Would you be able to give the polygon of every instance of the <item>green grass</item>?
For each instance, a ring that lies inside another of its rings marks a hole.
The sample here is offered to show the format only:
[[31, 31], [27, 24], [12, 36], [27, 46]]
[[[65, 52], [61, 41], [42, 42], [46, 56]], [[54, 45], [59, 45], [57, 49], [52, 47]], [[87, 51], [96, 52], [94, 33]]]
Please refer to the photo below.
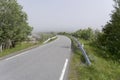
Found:
[[30, 47], [36, 45], [35, 43], [23, 43], [16, 45], [16, 47], [15, 48], [7, 49], [0, 53], [0, 57], [2, 57], [13, 53], [19, 51]]
[[80, 51], [76, 48], [74, 50], [74, 54], [73, 54], [70, 66], [70, 71], [69, 80], [120, 80], [120, 63], [114, 61], [109, 59], [107, 59], [100, 55], [99, 54], [103, 53], [107, 54], [108, 53], [100, 49], [95, 47], [92, 45], [90, 45], [89, 41], [81, 40], [79, 41], [83, 43], [84, 43], [84, 47], [92, 63], [92, 65], [90, 66], [86, 66], [82, 60], [83, 60], [83, 58]]
[[[20, 44], [17, 44], [15, 48], [7, 49], [0, 53], [0, 57], [2, 57], [16, 52], [29, 48], [33, 46], [41, 45], [44, 41], [40, 41], [37, 43], [31, 43], [27, 42], [29, 43], [24, 43], [24, 42]], [[55, 39], [51, 39], [49, 42], [53, 41], [54, 40], [58, 38], [53, 38]]]

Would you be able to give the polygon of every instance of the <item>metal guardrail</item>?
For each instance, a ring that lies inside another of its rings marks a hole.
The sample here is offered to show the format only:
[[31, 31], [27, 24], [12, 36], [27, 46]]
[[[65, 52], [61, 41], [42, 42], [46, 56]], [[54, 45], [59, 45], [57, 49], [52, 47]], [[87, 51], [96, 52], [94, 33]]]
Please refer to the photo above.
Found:
[[58, 37], [56, 36], [49, 38], [45, 41], [43, 42], [44, 44], [48, 42], [52, 39], [54, 39]]
[[91, 63], [86, 53], [86, 52], [80, 42], [74, 37], [73, 38], [78, 45], [79, 49], [81, 50], [84, 57], [87, 64], [87, 65], [91, 65]]

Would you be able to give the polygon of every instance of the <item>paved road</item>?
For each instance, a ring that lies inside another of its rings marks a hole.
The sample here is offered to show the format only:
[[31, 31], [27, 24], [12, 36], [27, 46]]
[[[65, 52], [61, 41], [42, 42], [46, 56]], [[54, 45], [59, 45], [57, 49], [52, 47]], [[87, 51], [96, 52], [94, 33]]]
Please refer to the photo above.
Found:
[[64, 36], [58, 36], [58, 39], [54, 41], [49, 43], [42, 46], [40, 46], [36, 48], [22, 53], [0, 61], [0, 80], [67, 80], [67, 76], [70, 56], [71, 52], [71, 40]]

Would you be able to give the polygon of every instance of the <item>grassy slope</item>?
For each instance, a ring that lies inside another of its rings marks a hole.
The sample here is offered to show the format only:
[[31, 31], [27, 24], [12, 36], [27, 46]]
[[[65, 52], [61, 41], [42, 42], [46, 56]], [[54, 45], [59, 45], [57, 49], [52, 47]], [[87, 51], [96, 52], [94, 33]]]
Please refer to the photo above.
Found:
[[89, 67], [87, 67], [84, 63], [83, 65], [82, 59], [81, 61], [82, 56], [80, 51], [76, 49], [73, 51], [75, 51], [72, 58], [71, 63], [69, 80], [120, 80], [120, 64], [111, 60], [106, 59], [99, 55], [97, 54], [105, 53], [106, 53], [106, 52], [99, 49], [90, 45], [91, 44], [87, 41], [81, 40], [82, 43], [84, 43], [85, 47], [86, 50], [89, 55], [91, 62], [92, 60], [92, 65]]
[[31, 43], [22, 43], [17, 45], [15, 46], [17, 47], [10, 49], [8, 49], [4, 50], [1, 54], [0, 52], [0, 57], [2, 57], [10, 54], [24, 49], [31, 47], [37, 44]]
[[[10, 49], [8, 49], [4, 50], [1, 54], [0, 52], [0, 57], [1, 57], [14, 53], [14, 52], [18, 52], [18, 51], [26, 49], [34, 46], [40, 45], [45, 41], [39, 41], [39, 43], [22, 43], [15, 46], [17, 47]], [[55, 39], [51, 39], [49, 42], [53, 41], [54, 40], [58, 38], [53, 38]]]

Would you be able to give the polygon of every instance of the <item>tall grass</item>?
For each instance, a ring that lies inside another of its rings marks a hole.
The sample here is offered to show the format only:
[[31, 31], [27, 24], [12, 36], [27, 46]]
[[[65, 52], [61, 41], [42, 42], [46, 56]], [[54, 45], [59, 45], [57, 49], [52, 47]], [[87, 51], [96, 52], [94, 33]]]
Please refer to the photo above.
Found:
[[102, 53], [106, 54], [108, 53], [104, 51], [91, 45], [89, 41], [81, 40], [79, 41], [82, 43], [84, 43], [84, 48], [85, 48], [88, 55], [92, 63], [92, 65], [90, 66], [86, 66], [82, 60], [81, 58], [83, 58], [80, 51], [76, 48], [74, 48], [74, 53], [72, 57], [70, 70], [69, 80], [120, 80], [120, 65], [119, 63], [109, 59], [103, 58], [105, 57], [98, 55]]

